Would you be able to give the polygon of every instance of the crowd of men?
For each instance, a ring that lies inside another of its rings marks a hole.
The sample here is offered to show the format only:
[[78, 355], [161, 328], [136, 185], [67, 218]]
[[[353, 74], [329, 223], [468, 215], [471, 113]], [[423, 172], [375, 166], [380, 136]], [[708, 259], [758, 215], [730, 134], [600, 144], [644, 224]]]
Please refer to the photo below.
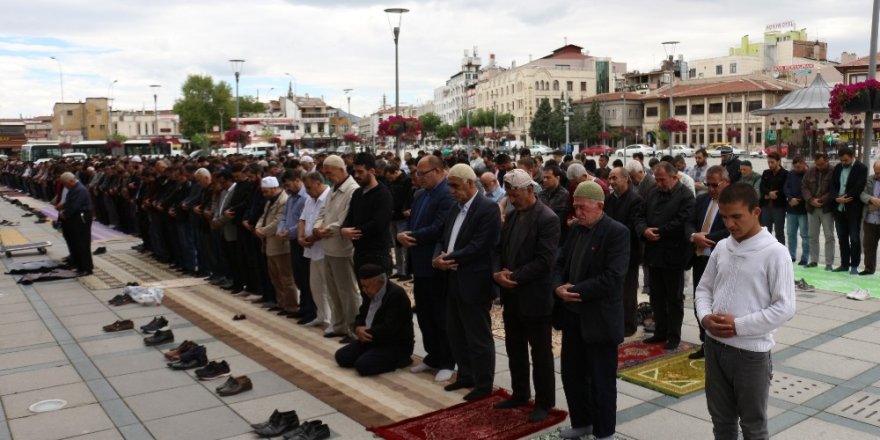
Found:
[[[347, 344], [335, 354], [338, 364], [369, 376], [409, 366], [414, 345], [412, 315], [414, 310], [427, 356], [411, 372], [432, 372], [448, 391], [470, 389], [464, 400], [480, 399], [493, 391], [495, 360], [490, 313], [493, 301], [502, 305], [513, 392], [511, 398], [495, 406], [501, 410], [529, 404], [533, 376], [535, 406], [528, 421], [542, 421], [555, 403], [551, 327], [562, 330], [562, 380], [573, 426], [560, 434], [572, 439], [592, 432], [598, 439], [612, 438], [615, 430], [617, 345], [637, 332], [637, 299], [640, 266], [657, 325], [644, 341], [679, 348], [684, 311], [684, 275], [691, 268], [701, 339], [718, 343], [691, 356], [724, 355], [723, 346], [769, 354], [773, 329], [793, 315], [792, 276], [765, 273], [772, 261], [754, 273], [774, 278], [768, 295], [731, 309], [731, 297], [720, 308], [711, 299], [714, 291], [729, 291], [731, 276], [715, 259], [719, 243], [752, 241], [767, 247], [765, 234], [773, 233], [780, 244], [789, 241], [788, 256], [797, 261], [797, 235], [801, 237], [800, 265], [817, 267], [820, 226], [825, 234], [825, 269], [865, 274], [874, 273], [880, 224], [880, 162], [871, 177], [849, 149], [839, 151], [840, 161], [832, 170], [825, 154], [816, 154], [812, 167], [796, 157], [791, 172], [783, 169], [778, 155], [768, 155], [769, 169], [756, 180], [749, 164], [722, 150], [722, 165], [708, 166], [706, 150], [696, 151], [696, 164], [688, 168], [682, 158], [654, 158], [646, 165], [641, 154], [626, 162], [554, 154], [551, 160], [522, 153], [519, 159], [478, 149], [449, 154], [419, 152], [401, 159], [391, 153], [272, 157], [262, 161], [244, 156], [152, 159], [136, 157], [36, 165], [10, 162], [2, 166], [2, 182], [49, 201], [75, 176], [90, 193], [97, 221], [144, 239], [137, 249], [189, 276], [203, 276], [230, 293], [308, 326], [322, 326], [325, 336]], [[772, 308], [776, 316], [747, 337], [733, 328], [750, 328], [742, 318]], [[709, 403], [713, 421], [729, 423], [731, 408], [713, 405]], [[394, 280], [413, 281], [414, 309]], [[835, 269], [832, 225], [837, 228], [842, 263]], [[861, 249], [860, 231], [864, 231], [865, 268], [859, 273]], [[737, 261], [738, 250], [728, 244], [722, 254]], [[750, 419], [750, 427], [760, 431], [761, 420]]]

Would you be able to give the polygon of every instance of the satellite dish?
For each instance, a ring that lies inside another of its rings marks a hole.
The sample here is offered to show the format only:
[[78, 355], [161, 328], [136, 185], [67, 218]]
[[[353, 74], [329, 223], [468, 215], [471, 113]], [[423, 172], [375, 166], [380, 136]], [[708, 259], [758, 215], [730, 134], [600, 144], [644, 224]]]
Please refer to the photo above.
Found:
[[772, 71], [771, 76], [775, 79], [779, 78], [780, 74], [778, 71]]

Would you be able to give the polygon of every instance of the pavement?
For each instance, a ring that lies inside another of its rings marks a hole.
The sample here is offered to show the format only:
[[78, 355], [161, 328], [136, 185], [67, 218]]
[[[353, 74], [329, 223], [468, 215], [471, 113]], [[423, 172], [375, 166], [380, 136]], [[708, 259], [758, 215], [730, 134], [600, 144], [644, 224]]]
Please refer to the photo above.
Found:
[[[74, 279], [23, 286], [15, 283], [16, 276], [0, 275], [0, 439], [255, 439], [248, 424], [265, 421], [274, 409], [296, 409], [301, 419], [321, 419], [331, 427], [333, 439], [373, 439], [363, 426], [166, 308], [135, 305], [108, 307], [106, 300], [119, 293], [118, 289], [88, 290]], [[781, 439], [874, 439], [880, 437], [880, 337], [880, 300], [851, 301], [841, 293], [818, 290], [814, 292], [798, 292], [797, 315], [776, 333], [777, 346], [773, 350], [774, 375], [769, 406], [771, 436]], [[618, 381], [618, 438], [656, 440], [712, 437], [711, 424], [702, 390], [677, 399], [627, 382]], [[224, 381], [197, 381], [191, 372], [169, 371], [160, 352], [173, 346], [144, 347], [141, 334], [133, 330], [106, 334], [100, 328], [119, 319], [133, 319], [137, 328], [156, 315], [168, 317], [178, 342], [189, 339], [207, 346], [212, 359], [227, 359], [236, 375], [246, 374], [255, 382], [255, 390], [223, 399], [213, 391]], [[2, 264], [66, 256], [63, 240], [48, 224], [34, 224], [32, 218], [20, 218], [20, 210], [0, 200], [0, 218], [22, 222], [14, 229], [29, 240], [48, 239], [54, 243], [46, 256], [25, 253], [2, 259]], [[497, 340], [496, 385], [511, 388], [503, 340]], [[33, 413], [27, 407], [45, 399], [64, 399], [68, 404], [57, 412]], [[685, 314], [683, 340], [698, 343], [696, 320], [690, 307]], [[137, 241], [103, 241], [110, 254], [127, 249]], [[557, 367], [557, 405], [565, 410], [565, 399]], [[416, 342], [416, 355], [422, 356], [421, 341]], [[686, 304], [692, 304], [688, 286]]]

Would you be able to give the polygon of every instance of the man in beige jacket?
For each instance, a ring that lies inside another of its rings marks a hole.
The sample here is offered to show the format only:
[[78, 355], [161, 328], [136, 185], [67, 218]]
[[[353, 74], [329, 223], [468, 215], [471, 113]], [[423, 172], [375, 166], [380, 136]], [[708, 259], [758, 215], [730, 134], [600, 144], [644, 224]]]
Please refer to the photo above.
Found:
[[289, 242], [286, 237], [282, 238], [277, 233], [277, 227], [284, 214], [288, 195], [282, 190], [276, 177], [269, 176], [261, 179], [261, 190], [266, 200], [262, 215], [255, 226], [255, 233], [262, 241], [262, 250], [266, 257], [269, 276], [276, 293], [277, 305], [269, 311], [278, 311], [281, 315], [298, 311], [298, 292], [293, 280]]

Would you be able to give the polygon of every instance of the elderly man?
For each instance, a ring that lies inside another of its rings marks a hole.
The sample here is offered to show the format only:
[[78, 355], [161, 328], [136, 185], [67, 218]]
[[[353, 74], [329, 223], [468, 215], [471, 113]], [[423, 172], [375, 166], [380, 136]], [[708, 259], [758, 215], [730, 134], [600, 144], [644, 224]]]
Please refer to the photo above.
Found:
[[277, 306], [269, 311], [278, 311], [280, 315], [294, 314], [299, 308], [297, 288], [294, 283], [290, 253], [290, 248], [286, 234], [279, 235], [278, 223], [284, 218], [288, 195], [282, 190], [276, 177], [269, 176], [261, 179], [261, 189], [265, 202], [263, 213], [255, 225], [255, 235], [263, 241], [262, 249], [265, 256], [270, 280], [276, 292]]
[[630, 230], [603, 212], [605, 196], [598, 184], [589, 181], [580, 183], [574, 192], [577, 223], [570, 231], [569, 238], [557, 262], [555, 295], [563, 302], [561, 372], [572, 427], [559, 432], [562, 438], [573, 439], [592, 434], [599, 440], [613, 439], [616, 425], [616, 397], [617, 347], [623, 340], [623, 313], [622, 298], [624, 278], [630, 259]]
[[537, 422], [546, 418], [549, 409], [555, 405], [555, 394], [551, 332], [551, 316], [553, 304], [552, 287], [552, 274], [560, 233], [560, 220], [546, 204], [540, 203], [534, 193], [531, 176], [518, 168], [506, 174], [504, 179], [509, 202], [515, 209], [503, 225], [498, 255], [500, 270], [494, 273], [494, 280], [501, 288], [506, 348], [509, 360], [513, 393], [510, 399], [497, 403], [494, 408], [503, 409], [527, 405], [530, 396], [529, 375], [529, 346], [532, 346], [532, 361], [534, 365], [535, 407], [529, 417], [529, 422]]
[[859, 275], [870, 275], [875, 273], [878, 242], [880, 239], [880, 161], [873, 162], [873, 174], [866, 180], [866, 184], [863, 191], [860, 196], [861, 201], [865, 204], [866, 211], [863, 224], [863, 243], [865, 258], [864, 264], [865, 268]]
[[833, 268], [835, 249], [833, 222], [834, 221], [829, 198], [829, 193], [832, 173], [827, 156], [823, 151], [814, 155], [814, 165], [807, 170], [802, 181], [802, 192], [806, 207], [808, 218], [807, 222], [809, 231], [810, 249], [809, 261], [806, 267], [810, 268], [818, 266], [819, 254], [819, 238], [820, 226], [824, 237], [825, 270], [830, 272]]
[[62, 227], [70, 255], [69, 265], [76, 270], [78, 276], [92, 275], [93, 269], [91, 247], [92, 203], [88, 191], [82, 183], [70, 172], [64, 172], [59, 179], [63, 187], [67, 189], [67, 194], [63, 204], [63, 208], [60, 213]]
[[613, 193], [605, 200], [604, 211], [608, 216], [626, 226], [630, 231], [630, 251], [628, 269], [625, 276], [623, 291], [623, 311], [624, 336], [632, 336], [637, 330], [638, 323], [637, 316], [637, 305], [639, 264], [642, 260], [642, 244], [636, 229], [638, 223], [644, 218], [644, 199], [632, 189], [628, 172], [622, 167], [613, 168], [608, 177]]
[[323, 162], [323, 174], [334, 185], [325, 204], [315, 220], [313, 236], [322, 240], [323, 257], [326, 284], [332, 318], [332, 332], [325, 333], [325, 337], [353, 337], [353, 324], [360, 304], [360, 300], [352, 262], [354, 248], [351, 239], [344, 236], [341, 231], [349, 209], [352, 196], [359, 186], [348, 173], [343, 159], [335, 155], [330, 155]]
[[450, 168], [448, 185], [457, 204], [451, 208], [445, 220], [443, 233], [439, 242], [441, 252], [432, 261], [432, 266], [443, 272], [448, 295], [447, 330], [454, 358], [459, 367], [457, 380], [444, 388], [449, 391], [465, 388], [473, 388], [463, 399], [470, 401], [490, 395], [493, 387], [495, 366], [494, 340], [491, 331], [490, 309], [492, 304], [494, 290], [492, 286], [493, 255], [500, 231], [500, 219], [497, 206], [477, 192], [475, 172], [467, 165], [459, 164]]
[[499, 183], [494, 173], [487, 171], [480, 176], [480, 181], [484, 190], [484, 194], [488, 199], [494, 203], [499, 203], [506, 193], [503, 187]]
[[[323, 248], [321, 239], [313, 234], [315, 221], [322, 210], [329, 196], [331, 189], [324, 182], [323, 177], [317, 170], [306, 174], [303, 178], [303, 183], [308, 195], [298, 222], [297, 231], [297, 241], [303, 248], [303, 256], [308, 262], [309, 266], [307, 282], [315, 304], [315, 319], [303, 324], [307, 326], [314, 326], [329, 325], [330, 312], [328, 308], [329, 299], [327, 295]], [[324, 333], [333, 333], [332, 327], [328, 327]]]
[[740, 174], [741, 176], [739, 181], [746, 183], [753, 187], [757, 194], [761, 193], [760, 192], [761, 179], [763, 177], [754, 172], [752, 163], [748, 160], [744, 160], [740, 162]]
[[641, 162], [633, 160], [626, 163], [625, 168], [629, 174], [634, 188], [638, 194], [646, 199], [650, 191], [655, 185], [655, 180], [652, 174], [647, 174], [645, 169]]
[[841, 148], [838, 153], [840, 161], [835, 167], [832, 176], [830, 188], [830, 200], [839, 242], [841, 262], [840, 266], [834, 269], [835, 272], [849, 272], [854, 275], [858, 274], [861, 255], [860, 230], [863, 207], [863, 203], [860, 197], [866, 184], [868, 172], [867, 167], [854, 159], [854, 151], [850, 148]]
[[355, 320], [355, 331], [356, 339], [337, 351], [335, 356], [338, 366], [345, 368], [353, 368], [362, 376], [372, 376], [396, 370], [410, 364], [414, 346], [414, 333], [412, 319], [412, 308], [409, 298], [403, 288], [387, 280], [387, 271], [384, 267], [373, 264], [365, 264], [358, 269], [358, 276], [365, 299]]
[[659, 162], [654, 169], [655, 189], [649, 193], [646, 200], [645, 219], [637, 226], [637, 230], [645, 242], [645, 263], [649, 269], [650, 302], [654, 310], [656, 326], [655, 334], [643, 341], [647, 343], [657, 343], [664, 342], [667, 350], [676, 349], [680, 343], [684, 309], [683, 304], [684, 272], [690, 260], [689, 244], [685, 239], [686, 224], [692, 219], [695, 200], [692, 192], [679, 182], [677, 172], [673, 165], [667, 162]]

